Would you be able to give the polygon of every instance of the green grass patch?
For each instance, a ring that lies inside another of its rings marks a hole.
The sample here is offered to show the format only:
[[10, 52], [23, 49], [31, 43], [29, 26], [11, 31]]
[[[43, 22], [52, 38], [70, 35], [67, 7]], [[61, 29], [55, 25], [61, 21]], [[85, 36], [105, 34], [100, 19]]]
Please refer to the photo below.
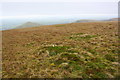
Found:
[[49, 51], [50, 55], [50, 56], [57, 55], [59, 53], [65, 52], [71, 47], [65, 46], [47, 46], [49, 47], [44, 47], [44, 49]]

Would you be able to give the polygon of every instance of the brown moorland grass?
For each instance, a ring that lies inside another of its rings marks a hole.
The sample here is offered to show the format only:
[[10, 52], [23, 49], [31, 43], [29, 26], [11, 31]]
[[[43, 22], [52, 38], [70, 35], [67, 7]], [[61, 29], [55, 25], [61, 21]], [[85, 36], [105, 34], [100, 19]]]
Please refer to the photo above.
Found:
[[39, 27], [27, 28], [8, 30], [2, 31], [2, 77], [5, 78], [115, 78], [119, 77], [118, 70], [120, 64], [118, 62], [118, 53], [120, 52], [118, 46], [119, 46], [118, 41], [118, 23], [116, 22], [97, 22], [91, 23], [93, 22], [89, 23], [77, 23], [63, 24], [55, 25], [43, 26]]

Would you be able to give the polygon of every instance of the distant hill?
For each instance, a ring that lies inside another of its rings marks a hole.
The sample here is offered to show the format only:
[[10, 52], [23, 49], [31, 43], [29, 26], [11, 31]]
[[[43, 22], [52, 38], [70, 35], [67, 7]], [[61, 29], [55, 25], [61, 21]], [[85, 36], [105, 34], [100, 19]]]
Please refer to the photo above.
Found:
[[113, 19], [104, 20], [107, 21], [118, 21], [119, 18], [111, 18]]
[[41, 24], [32, 22], [27, 22], [21, 25], [16, 27], [17, 28], [21, 28], [34, 27], [41, 26]]
[[86, 22], [93, 22], [106, 21], [118, 21], [119, 18], [111, 18], [113, 19], [101, 20], [94, 20], [84, 19], [75, 21], [75, 23], [79, 23]]
[[82, 20], [78, 20], [74, 23], [78, 23], [87, 22], [98, 22], [100, 20], [94, 20], [84, 19]]

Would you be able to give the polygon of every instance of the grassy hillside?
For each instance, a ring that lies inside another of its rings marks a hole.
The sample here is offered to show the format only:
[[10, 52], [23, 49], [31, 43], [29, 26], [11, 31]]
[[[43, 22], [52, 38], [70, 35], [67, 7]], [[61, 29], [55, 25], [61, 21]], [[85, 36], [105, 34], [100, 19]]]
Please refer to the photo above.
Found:
[[94, 23], [77, 23], [65, 24], [57, 25], [45, 26], [30, 28], [19, 29], [9, 30], [3, 31], [3, 55], [2, 53], [3, 57], [2, 56], [3, 62], [3, 69], [2, 74], [3, 72], [3, 78], [70, 78], [115, 78], [119, 76], [118, 73], [118, 69], [120, 64], [118, 62], [118, 53], [120, 52], [118, 46], [119, 46], [118, 41], [118, 26], [117, 22], [96, 22]]

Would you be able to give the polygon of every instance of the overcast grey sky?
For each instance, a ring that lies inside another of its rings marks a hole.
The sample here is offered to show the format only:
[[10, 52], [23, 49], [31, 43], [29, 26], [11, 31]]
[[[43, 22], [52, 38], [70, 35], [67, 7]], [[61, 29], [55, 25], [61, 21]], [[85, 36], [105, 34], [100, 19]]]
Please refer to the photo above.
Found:
[[120, 0], [1, 0], [0, 2], [118, 2]]
[[78, 15], [84, 15], [91, 16], [91, 14], [94, 18], [94, 14], [96, 17], [97, 15], [102, 16], [102, 15], [105, 16], [105, 15], [110, 16], [117, 16], [118, 10], [118, 4], [117, 0], [101, 0], [100, 2], [92, 0], [91, 2], [87, 0], [83, 1], [77, 0], [71, 0], [67, 2], [66, 0], [66, 2], [62, 0], [55, 1], [53, 0], [50, 2], [48, 0], [36, 2], [31, 2], [33, 1], [27, 2], [27, 0], [24, 0], [24, 2], [6, 2], [9, 0], [4, 0], [2, 4], [2, 8], [1, 13], [2, 11], [2, 16], [0, 16], [2, 18], [7, 18], [22, 17], [20, 18], [25, 17], [30, 17], [28, 16], [32, 17], [39, 16], [43, 17], [56, 16], [68, 16], [73, 15], [71, 16]]

